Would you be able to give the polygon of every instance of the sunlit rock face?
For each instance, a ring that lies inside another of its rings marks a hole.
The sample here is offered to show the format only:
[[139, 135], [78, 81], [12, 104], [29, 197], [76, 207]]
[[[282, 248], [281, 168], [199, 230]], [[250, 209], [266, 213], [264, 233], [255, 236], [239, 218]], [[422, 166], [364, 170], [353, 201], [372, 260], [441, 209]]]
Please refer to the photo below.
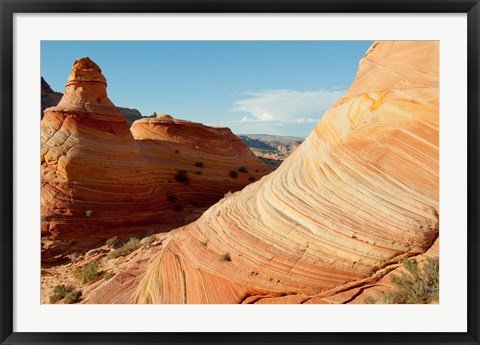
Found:
[[[57, 106], [46, 109], [41, 124], [42, 237], [46, 240], [42, 252], [42, 262], [55, 261], [64, 254], [75, 249], [85, 249], [112, 236], [125, 237], [159, 230], [154, 226], [170, 225], [176, 227], [187, 223], [195, 208], [208, 206], [217, 201], [230, 190], [237, 190], [270, 172], [244, 145], [240, 146], [241, 141], [227, 129], [215, 129], [198, 124], [180, 123], [174, 136], [197, 142], [197, 146], [183, 140], [161, 143], [166, 140], [158, 136], [148, 123], [159, 129], [154, 119], [139, 121], [134, 132], [139, 140], [135, 140], [125, 118], [108, 98], [106, 90], [107, 83], [98, 66], [87, 57], [75, 61], [62, 98]], [[220, 171], [227, 166], [237, 171], [243, 166], [250, 171], [246, 173], [238, 172], [237, 178], [229, 177], [229, 171]], [[210, 133], [209, 138], [194, 137]], [[185, 177], [178, 178], [179, 173], [188, 176], [188, 181]], [[203, 153], [210, 153], [204, 160]]]
[[[149, 162], [157, 173], [157, 179], [166, 181], [170, 180], [174, 182], [165, 187], [167, 192], [199, 205], [211, 205], [223, 197], [225, 193], [236, 191], [268, 174], [271, 170], [255, 156], [253, 152], [228, 128], [204, 126], [203, 124], [174, 119], [171, 115], [163, 114], [153, 118], [147, 118], [135, 121], [130, 130]], [[186, 183], [175, 183], [175, 178], [179, 171], [183, 172], [187, 180]]]
[[438, 235], [438, 42], [376, 42], [361, 59], [355, 80], [345, 95], [326, 112], [316, 128], [304, 142], [276, 171], [215, 204], [196, 221], [173, 232], [172, 237], [162, 254], [153, 262], [130, 300], [137, 303], [302, 303], [316, 296], [326, 296], [368, 278], [409, 256], [423, 253], [431, 247]]

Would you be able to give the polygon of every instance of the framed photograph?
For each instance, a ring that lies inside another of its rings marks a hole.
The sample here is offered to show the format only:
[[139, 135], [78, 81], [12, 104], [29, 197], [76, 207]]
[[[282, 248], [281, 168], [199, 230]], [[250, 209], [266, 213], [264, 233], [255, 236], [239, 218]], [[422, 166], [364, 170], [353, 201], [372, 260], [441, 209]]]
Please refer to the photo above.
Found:
[[201, 1], [188, 2], [40, 1], [2, 1], [1, 78], [2, 123], [1, 127], [1, 344], [134, 344], [207, 343], [478, 344], [478, 155], [479, 39], [479, 1], [334, 1], [289, 2]]

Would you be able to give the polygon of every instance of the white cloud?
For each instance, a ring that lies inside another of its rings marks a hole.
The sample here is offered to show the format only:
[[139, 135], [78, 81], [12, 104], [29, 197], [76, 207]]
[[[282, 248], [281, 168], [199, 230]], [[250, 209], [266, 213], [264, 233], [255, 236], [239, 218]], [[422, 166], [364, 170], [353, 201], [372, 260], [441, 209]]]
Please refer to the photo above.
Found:
[[250, 115], [243, 116], [241, 120], [232, 122], [238, 124], [250, 124], [254, 123], [275, 124], [285, 123], [298, 124], [317, 123], [325, 111], [336, 101], [342, 97], [345, 91], [341, 90], [326, 91], [324, 90], [302, 92], [293, 90], [280, 89], [274, 90], [266, 90], [259, 92], [252, 92], [244, 93], [246, 98], [236, 101], [233, 108], [229, 111], [247, 113]]

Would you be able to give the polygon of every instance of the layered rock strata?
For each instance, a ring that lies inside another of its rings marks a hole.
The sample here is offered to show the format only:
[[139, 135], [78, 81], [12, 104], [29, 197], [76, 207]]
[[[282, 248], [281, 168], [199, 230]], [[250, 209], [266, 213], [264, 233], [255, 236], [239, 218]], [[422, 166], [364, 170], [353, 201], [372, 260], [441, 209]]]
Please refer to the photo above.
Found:
[[[185, 138], [212, 132], [209, 138], [197, 138], [198, 145], [192, 148], [190, 144], [184, 141], [162, 143], [155, 133], [138, 124], [136, 134], [142, 136], [140, 143], [135, 140], [124, 117], [108, 98], [106, 90], [107, 83], [98, 66], [87, 57], [75, 61], [62, 98], [57, 106], [46, 109], [41, 123], [42, 213], [42, 262], [54, 261], [75, 249], [87, 249], [112, 236], [125, 237], [146, 233], [184, 225], [195, 207], [205, 207], [218, 200], [230, 190], [237, 190], [252, 182], [246, 174], [239, 172], [237, 178], [226, 177], [229, 172], [221, 169], [237, 169], [241, 166], [250, 167], [256, 180], [270, 171], [245, 146], [241, 147], [235, 143], [235, 138], [228, 130], [208, 128], [199, 124], [179, 125], [175, 137], [182, 137], [182, 130], [186, 130]], [[204, 162], [201, 154], [211, 152]], [[161, 122], [155, 125], [157, 131], [163, 126]], [[233, 159], [232, 153], [238, 149]]]
[[427, 252], [438, 236], [438, 42], [398, 42], [378, 42], [372, 45], [361, 60], [356, 78], [346, 94], [327, 111], [316, 128], [300, 147], [272, 174], [215, 204], [195, 222], [173, 232], [172, 237], [162, 254], [151, 265], [130, 301], [140, 303], [300, 303], [314, 296], [332, 295], [378, 274], [406, 258]]

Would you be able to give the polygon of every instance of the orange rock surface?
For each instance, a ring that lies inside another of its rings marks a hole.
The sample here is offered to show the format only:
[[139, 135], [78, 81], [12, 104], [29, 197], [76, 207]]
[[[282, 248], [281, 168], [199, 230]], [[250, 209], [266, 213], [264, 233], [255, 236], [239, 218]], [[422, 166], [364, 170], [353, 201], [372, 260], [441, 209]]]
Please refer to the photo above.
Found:
[[172, 238], [160, 256], [153, 262], [129, 301], [137, 303], [302, 303], [312, 296], [330, 296], [353, 287], [401, 262], [404, 257], [418, 255], [427, 251], [438, 237], [438, 42], [390, 42], [374, 43], [360, 62], [356, 79], [344, 96], [327, 111], [316, 128], [305, 141], [276, 171], [215, 204], [195, 222], [172, 232]]
[[[87, 57], [75, 61], [62, 98], [58, 105], [47, 109], [41, 123], [42, 205], [42, 237], [55, 242], [44, 241], [42, 261], [53, 260], [72, 249], [72, 242], [78, 248], [91, 246], [113, 236], [123, 237], [138, 233], [145, 234], [145, 228], [160, 225], [180, 226], [186, 223], [194, 208], [208, 206], [220, 199], [226, 192], [238, 190], [271, 171], [228, 129], [209, 127], [184, 121], [159, 119], [139, 120], [131, 131], [124, 117], [108, 98], [106, 90], [107, 83], [98, 66]], [[248, 173], [238, 172], [238, 178], [232, 178], [229, 174], [230, 169], [237, 171], [243, 165]], [[178, 173], [185, 175], [178, 179]]]

